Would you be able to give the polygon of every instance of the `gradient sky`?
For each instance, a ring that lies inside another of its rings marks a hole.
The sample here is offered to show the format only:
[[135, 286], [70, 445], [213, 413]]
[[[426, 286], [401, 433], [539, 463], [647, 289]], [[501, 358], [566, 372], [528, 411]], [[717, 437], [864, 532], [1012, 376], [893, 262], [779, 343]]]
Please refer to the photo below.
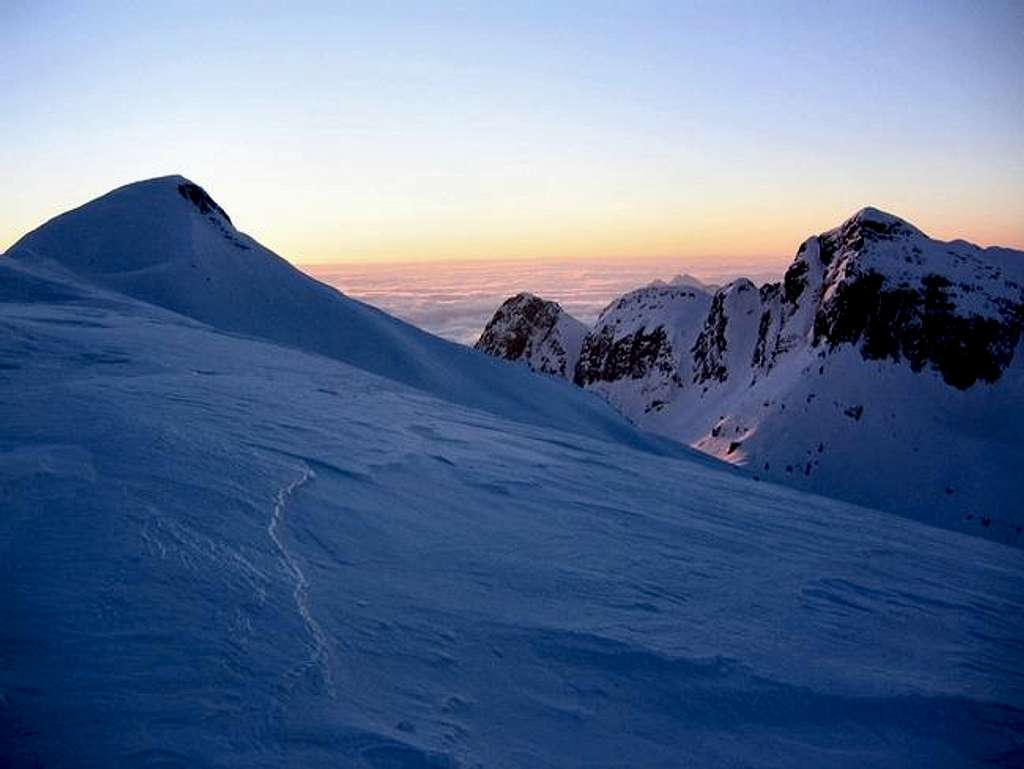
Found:
[[0, 169], [0, 249], [56, 213], [135, 179], [180, 172], [205, 186], [243, 229], [294, 262], [515, 258], [715, 257], [723, 260], [790, 255], [805, 236], [826, 229], [868, 203], [902, 215], [933, 235], [1024, 247], [1024, 2], [688, 2], [328, 3], [90, 3], [1, 0], [0, 5]]

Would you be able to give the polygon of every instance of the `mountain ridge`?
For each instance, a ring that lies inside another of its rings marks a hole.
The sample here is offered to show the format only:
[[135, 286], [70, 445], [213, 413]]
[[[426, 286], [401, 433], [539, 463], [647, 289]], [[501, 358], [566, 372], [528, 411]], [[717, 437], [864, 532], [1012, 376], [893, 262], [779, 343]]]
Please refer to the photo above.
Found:
[[[1010, 459], [1001, 438], [1016, 394], [1024, 390], [1020, 349], [1024, 315], [1024, 253], [998, 247], [981, 248], [965, 241], [936, 242], [908, 222], [875, 208], [865, 207], [834, 228], [805, 239], [781, 281], [758, 286], [741, 277], [709, 293], [691, 285], [690, 314], [678, 311], [679, 295], [666, 283], [631, 291], [607, 307], [584, 340], [573, 382], [600, 394], [636, 424], [742, 466], [763, 477], [863, 503], [901, 511], [937, 524], [1020, 543], [1023, 520], [1005, 506], [1006, 495], [1021, 489], [999, 473], [1014, 476], [1013, 463], [1024, 459], [1020, 441], [1010, 441]], [[956, 442], [957, 436], [976, 433], [971, 423], [972, 408], [990, 420], [991, 451], [976, 443], [951, 447], [952, 461], [925, 444]], [[882, 466], [884, 462], [912, 466], [906, 478]], [[875, 458], [860, 445], [875, 442], [887, 448]], [[930, 489], [924, 495], [905, 486], [915, 477]], [[975, 466], [984, 479], [970, 480], [960, 466]], [[495, 354], [482, 336], [477, 348]], [[866, 478], [883, 477], [877, 491]], [[843, 454], [853, 463], [840, 468]], [[926, 468], [922, 453], [935, 461]]]
[[3, 256], [8, 264], [69, 274], [77, 280], [168, 309], [227, 332], [251, 336], [331, 357], [441, 397], [511, 418], [547, 424], [642, 445], [654, 452], [676, 452], [669, 442], [637, 432], [597, 398], [582, 395], [572, 388], [550, 380], [534, 398], [523, 401], [525, 372], [414, 327], [310, 277], [232, 225], [226, 211], [200, 186], [178, 174], [127, 184], [52, 219], [18, 240]]

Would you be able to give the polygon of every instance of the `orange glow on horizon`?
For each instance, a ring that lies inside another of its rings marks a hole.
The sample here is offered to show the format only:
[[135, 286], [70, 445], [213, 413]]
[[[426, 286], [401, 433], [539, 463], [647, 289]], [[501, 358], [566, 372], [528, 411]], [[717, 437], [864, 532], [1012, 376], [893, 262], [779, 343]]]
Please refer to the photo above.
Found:
[[[874, 205], [906, 219], [932, 237], [942, 240], [964, 239], [982, 246], [994, 245], [1024, 249], [1024, 202], [1007, 201], [1001, 208], [932, 206], [896, 199], [889, 204], [832, 194], [796, 205], [764, 190], [764, 201], [749, 193], [732, 200], [724, 189], [709, 198], [667, 202], [650, 193], [622, 203], [607, 194], [593, 194], [590, 198], [477, 201], [450, 205], [441, 210], [415, 206], [407, 199], [357, 207], [354, 193], [332, 205], [333, 191], [297, 187], [284, 196], [296, 202], [286, 207], [264, 185], [199, 181], [231, 215], [237, 227], [296, 265], [522, 261], [659, 262], [709, 262], [775, 265], [788, 263], [806, 238], [836, 226], [864, 205]], [[47, 210], [18, 205], [0, 212], [0, 247], [5, 248], [46, 220], [105, 192], [94, 189], [65, 189], [50, 198]]]

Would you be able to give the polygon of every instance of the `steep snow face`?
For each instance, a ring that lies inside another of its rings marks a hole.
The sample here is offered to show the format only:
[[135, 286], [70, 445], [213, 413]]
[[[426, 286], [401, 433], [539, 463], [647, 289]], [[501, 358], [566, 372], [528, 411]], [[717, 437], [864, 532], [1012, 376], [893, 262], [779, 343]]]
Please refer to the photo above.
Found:
[[535, 371], [571, 379], [574, 373], [584, 339], [588, 331], [586, 326], [563, 310], [558, 303], [541, 299], [529, 293], [521, 293], [503, 302], [489, 322], [475, 345], [476, 349], [498, 358], [524, 362]]
[[701, 320], [706, 314], [711, 301], [709, 294], [695, 287], [646, 286], [628, 293], [611, 304], [601, 313], [593, 329], [585, 338], [574, 378], [578, 385], [599, 393], [633, 420], [659, 408], [674, 397], [676, 391], [688, 385], [684, 373], [692, 367], [691, 352]]
[[[11, 260], [0, 259], [0, 670], [0, 763], [21, 766], [266, 768], [505, 767], [936, 767], [1019, 766], [1022, 762], [1024, 573], [1019, 551], [751, 479], [714, 463], [674, 458], [458, 405], [331, 358], [217, 330], [169, 311]], [[555, 393], [546, 377], [525, 376], [520, 395], [526, 402]], [[866, 405], [861, 426], [878, 412]]]
[[553, 379], [536, 387], [527, 371], [425, 333], [310, 278], [235, 228], [226, 214], [202, 188], [179, 175], [130, 184], [48, 222], [13, 245], [6, 256], [27, 267], [68, 272], [81, 281], [158, 305], [224, 331], [257, 337], [331, 357], [457, 402], [529, 422], [555, 425], [578, 432], [647, 445], [651, 450], [665, 450], [664, 445], [637, 433], [600, 401]]
[[[718, 289], [699, 312], [665, 318], [663, 305], [625, 297], [606, 311], [618, 318], [620, 304], [632, 310], [621, 324], [595, 328], [585, 343], [576, 382], [599, 391], [640, 427], [677, 439], [767, 478], [908, 515], [935, 524], [1014, 542], [1024, 542], [1024, 513], [1008, 502], [1024, 494], [1017, 467], [1024, 466], [1024, 427], [1017, 404], [1024, 395], [1024, 362], [1020, 353], [1024, 310], [1024, 253], [935, 240], [898, 218], [868, 207], [838, 227], [804, 242], [781, 283], [757, 287], [743, 278]], [[593, 347], [599, 365], [583, 369]], [[669, 288], [641, 289], [639, 296]], [[626, 362], [601, 368], [605, 360]], [[622, 338], [621, 353], [612, 343]]]

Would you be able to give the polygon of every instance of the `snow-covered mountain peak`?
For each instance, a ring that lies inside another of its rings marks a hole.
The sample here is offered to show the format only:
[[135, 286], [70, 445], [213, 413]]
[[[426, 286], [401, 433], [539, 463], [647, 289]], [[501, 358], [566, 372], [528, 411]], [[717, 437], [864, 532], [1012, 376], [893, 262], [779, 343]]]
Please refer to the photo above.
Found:
[[[233, 228], [232, 220], [228, 214], [201, 185], [179, 173], [137, 181], [120, 187], [77, 209], [96, 208], [118, 204], [140, 207], [144, 205], [155, 216], [175, 220], [187, 214], [218, 218]], [[187, 202], [191, 207], [182, 207], [181, 201]]]
[[934, 240], [906, 221], [873, 209], [864, 209], [839, 227], [810, 240], [786, 275], [787, 298], [805, 271], [811, 277], [814, 250], [817, 245], [817, 262], [824, 268], [817, 294], [813, 331], [814, 344], [833, 348], [846, 343], [858, 345], [865, 359], [907, 361], [915, 372], [928, 366], [940, 372], [946, 383], [963, 390], [979, 381], [995, 382], [1010, 362], [1024, 323], [1024, 254], [1003, 249], [982, 249], [965, 241], [945, 242]]
[[699, 288], [705, 291], [709, 289], [709, 285], [689, 273], [682, 273], [674, 276], [669, 282], [671, 285], [682, 286], [687, 286]]
[[[126, 185], [53, 219], [22, 238], [5, 255], [14, 267], [59, 273], [63, 279], [117, 293], [178, 313], [224, 332], [254, 337], [328, 357], [422, 390], [449, 401], [529, 423], [538, 423], [655, 448], [650, 439], [633, 431], [609, 407], [558, 381], [537, 382], [528, 372], [498, 362], [465, 347], [432, 336], [309, 277], [232, 225], [226, 213], [201, 186], [183, 176], [166, 176]], [[675, 449], [659, 442], [657, 451]]]
[[697, 289], [710, 294], [717, 290], [718, 286], [714, 284], [709, 284], [702, 281], [689, 273], [681, 273], [675, 275], [669, 280], [656, 279], [647, 285], [654, 288], [675, 287], [688, 287]]
[[184, 198], [188, 200], [198, 209], [201, 214], [218, 214], [231, 225], [231, 220], [227, 213], [216, 203], [202, 187], [182, 177], [172, 177], [180, 180], [177, 185], [177, 191]]
[[[225, 210], [199, 185], [180, 175], [170, 175], [128, 184], [50, 220], [15, 243], [7, 253], [22, 260], [45, 260], [83, 276], [132, 276], [133, 282], [142, 272], [171, 274], [196, 269], [212, 270], [224, 280], [237, 268], [232, 258], [223, 259], [222, 250], [228, 254], [251, 251], [255, 243], [236, 230]], [[206, 273], [211, 283], [215, 276]]]
[[878, 225], [886, 227], [902, 226], [916, 230], [909, 222], [895, 215], [871, 206], [865, 206], [856, 212], [844, 222], [843, 226], [847, 226], [853, 223], [867, 224], [867, 226]]
[[695, 302], [700, 303], [710, 298], [710, 292], [703, 287], [691, 285], [678, 285], [661, 282], [645, 286], [628, 292], [612, 302], [600, 312], [597, 322], [598, 326], [609, 322], [618, 325], [629, 325], [642, 316], [645, 320], [650, 320], [650, 313], [655, 313], [659, 319], [670, 319], [679, 313], [688, 314], [690, 306]]
[[907, 240], [928, 239], [921, 231], [901, 218], [872, 207], [865, 207], [856, 212], [837, 227], [806, 239], [800, 246], [793, 262], [787, 270], [783, 284], [783, 297], [788, 304], [797, 305], [807, 286], [818, 287], [827, 280], [831, 282], [844, 273], [850, 260], [863, 260], [876, 255], [881, 257], [880, 262], [893, 261]]
[[926, 235], [907, 221], [874, 208], [863, 208], [839, 226], [818, 236], [820, 247], [819, 256], [823, 264], [828, 266], [838, 259], [874, 254], [891, 257], [913, 241], [928, 240]]
[[826, 272], [833, 278], [844, 271], [848, 259], [862, 260], [877, 255], [882, 263], [894, 260], [904, 247], [913, 248], [907, 241], [929, 240], [921, 231], [901, 218], [872, 207], [866, 207], [859, 210], [837, 227], [806, 239], [801, 245], [793, 262], [787, 271], [783, 286], [785, 300], [791, 304], [796, 304], [807, 284], [818, 286], [825, 278]]
[[732, 281], [720, 290], [728, 294], [735, 294], [744, 293], [748, 291], [756, 291], [757, 287], [749, 278], [741, 277]]

